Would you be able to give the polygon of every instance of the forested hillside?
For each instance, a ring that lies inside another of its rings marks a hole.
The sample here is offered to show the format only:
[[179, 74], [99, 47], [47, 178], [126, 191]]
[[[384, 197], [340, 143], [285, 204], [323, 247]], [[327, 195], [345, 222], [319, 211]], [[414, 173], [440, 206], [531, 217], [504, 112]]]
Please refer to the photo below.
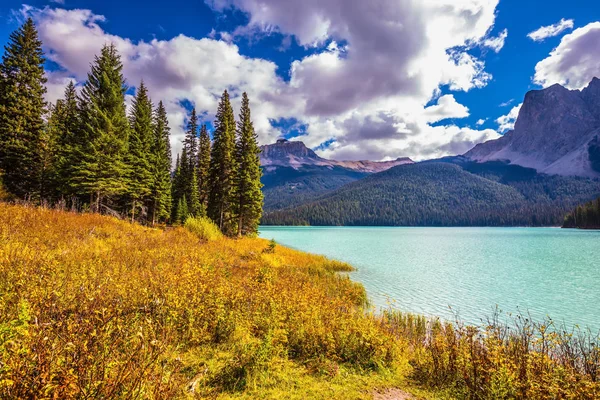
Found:
[[341, 167], [335, 167], [306, 165], [298, 168], [279, 166], [271, 166], [263, 167], [263, 174], [262, 178], [264, 198], [264, 210], [270, 211], [299, 205], [313, 200], [329, 192], [369, 175], [369, 173], [356, 171]]
[[503, 164], [499, 162], [478, 164], [457, 158], [441, 162], [432, 162], [400, 166], [347, 185], [314, 201], [283, 210], [267, 213], [263, 218], [263, 224], [276, 225], [328, 225], [433, 226], [543, 226], [560, 225], [567, 210], [600, 194], [600, 182], [584, 178], [539, 175], [535, 170]]

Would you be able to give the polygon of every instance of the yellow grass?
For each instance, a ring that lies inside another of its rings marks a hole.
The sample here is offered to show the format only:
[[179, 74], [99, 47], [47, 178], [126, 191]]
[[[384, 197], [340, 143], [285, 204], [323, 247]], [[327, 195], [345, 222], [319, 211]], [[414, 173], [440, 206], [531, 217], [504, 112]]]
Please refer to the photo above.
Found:
[[246, 397], [347, 398], [369, 398], [369, 390], [398, 377], [384, 379], [378, 371], [397, 357], [397, 345], [382, 336], [377, 322], [362, 312], [365, 295], [363, 288], [335, 272], [350, 269], [348, 265], [277, 246], [271, 252], [267, 241], [256, 239], [202, 241], [184, 227], [166, 230], [152, 229], [93, 214], [83, 215], [0, 204], [0, 398], [46, 397], [51, 398], [159, 398]]
[[0, 203], [0, 398], [105, 399], [235, 398], [346, 399], [373, 398], [373, 393], [389, 387], [407, 388], [421, 398], [520, 399], [584, 399], [600, 397], [600, 353], [597, 337], [555, 331], [548, 327], [517, 319], [515, 331], [494, 323], [484, 330], [425, 320], [421, 317], [390, 311], [378, 316], [365, 312], [365, 290], [340, 272], [351, 271], [350, 265], [297, 251], [259, 239], [203, 239], [186, 228], [153, 229], [94, 214], [81, 215]]

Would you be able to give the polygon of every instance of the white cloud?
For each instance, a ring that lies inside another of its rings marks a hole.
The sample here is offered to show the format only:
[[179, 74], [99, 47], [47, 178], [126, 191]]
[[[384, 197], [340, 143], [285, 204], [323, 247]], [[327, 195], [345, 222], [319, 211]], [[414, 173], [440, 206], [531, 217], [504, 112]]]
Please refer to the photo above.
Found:
[[547, 26], [543, 26], [536, 30], [529, 33], [527, 36], [534, 41], [539, 42], [543, 41], [547, 38], [556, 36], [568, 29], [572, 29], [574, 25], [574, 21], [572, 19], [566, 20], [563, 18], [558, 22], [552, 25]]
[[486, 119], [479, 119], [476, 123], [477, 126], [481, 126], [487, 121], [487, 117]]
[[593, 77], [600, 77], [600, 22], [593, 22], [566, 35], [562, 38], [560, 44], [552, 51], [548, 57], [538, 63], [535, 68], [534, 82], [545, 87], [558, 83], [571, 89], [580, 89], [586, 86]]
[[508, 35], [508, 29], [504, 29], [497, 37], [488, 38], [483, 41], [483, 45], [493, 50], [494, 52], [499, 53], [502, 48], [504, 47], [505, 41]]
[[[380, 159], [407, 155], [419, 159], [465, 151], [479, 140], [487, 140], [498, 134], [491, 130], [478, 131], [450, 124], [433, 127], [429, 124], [445, 119], [468, 117], [468, 109], [456, 101], [452, 94], [439, 97], [436, 105], [425, 108], [432, 98], [440, 95], [440, 87], [445, 85], [452, 91], [466, 91], [485, 86], [491, 77], [485, 70], [484, 61], [468, 53], [469, 48], [485, 40], [494, 23], [497, 0], [427, 0], [416, 2], [405, 0], [384, 0], [377, 4], [360, 0], [308, 0], [301, 2], [289, 0], [216, 0], [207, 2], [217, 11], [234, 5], [248, 14], [250, 23], [230, 34], [213, 31], [208, 38], [197, 39], [182, 35], [167, 40], [135, 41], [108, 33], [102, 27], [105, 18], [88, 10], [72, 10], [23, 8], [36, 20], [48, 57], [64, 69], [60, 79], [74, 77], [79, 82], [84, 81], [91, 61], [105, 43], [114, 42], [123, 58], [125, 75], [130, 85], [137, 85], [143, 77], [154, 100], [165, 101], [174, 135], [174, 150], [180, 149], [185, 113], [182, 100], [190, 100], [207, 121], [213, 119], [218, 99], [224, 88], [231, 91], [236, 109], [242, 91], [249, 92], [256, 130], [262, 143], [272, 142], [280, 133], [269, 121], [295, 117], [306, 129], [303, 138], [311, 148], [333, 139], [334, 144], [322, 153], [335, 157]], [[263, 35], [278, 31], [303, 46], [316, 48], [315, 53], [290, 64], [290, 81], [286, 82], [277, 75], [277, 66], [271, 61], [243, 56], [233, 41], [237, 35]]]
[[514, 99], [511, 99], [507, 101], [500, 104], [499, 107], [506, 107], [510, 105], [514, 102]]
[[456, 101], [453, 95], [444, 95], [439, 98], [437, 104], [425, 108], [424, 112], [427, 122], [432, 123], [438, 122], [450, 118], [464, 118], [469, 116], [469, 111], [467, 107], [457, 102]]
[[495, 120], [499, 126], [498, 130], [502, 133], [513, 129], [516, 121], [518, 117], [519, 112], [522, 106], [522, 103], [514, 107], [513, 107], [509, 113], [500, 117]]

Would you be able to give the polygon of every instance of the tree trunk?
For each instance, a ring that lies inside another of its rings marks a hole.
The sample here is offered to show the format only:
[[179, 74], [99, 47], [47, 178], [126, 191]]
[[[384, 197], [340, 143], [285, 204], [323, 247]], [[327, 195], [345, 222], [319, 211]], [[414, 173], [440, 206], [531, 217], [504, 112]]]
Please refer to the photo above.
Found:
[[136, 202], [137, 201], [133, 200], [132, 205], [132, 210], [131, 223], [134, 223], [135, 219], [135, 208]]
[[157, 200], [155, 200], [154, 203], [152, 215], [152, 226], [154, 227], [156, 223], [156, 214], [157, 204]]
[[100, 191], [97, 191], [96, 198], [96, 208], [95, 212], [98, 213], [100, 213]]

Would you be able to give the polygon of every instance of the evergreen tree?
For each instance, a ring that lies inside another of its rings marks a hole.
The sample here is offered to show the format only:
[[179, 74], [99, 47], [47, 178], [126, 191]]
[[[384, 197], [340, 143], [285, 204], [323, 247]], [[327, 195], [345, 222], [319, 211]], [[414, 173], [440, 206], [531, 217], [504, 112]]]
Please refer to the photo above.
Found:
[[131, 133], [129, 139], [129, 150], [127, 156], [129, 170], [128, 193], [131, 203], [131, 221], [135, 220], [136, 207], [148, 202], [154, 181], [153, 177], [152, 164], [153, 160], [151, 150], [153, 146], [154, 134], [153, 106], [149, 97], [147, 89], [142, 80], [137, 91], [136, 96], [133, 101], [131, 114], [130, 118], [131, 122]]
[[197, 166], [198, 170], [198, 174], [199, 200], [204, 209], [207, 207], [209, 194], [209, 175], [211, 156], [211, 142], [206, 125], [202, 125], [200, 133], [198, 156]]
[[180, 156], [178, 153], [177, 156], [175, 166], [173, 174], [171, 190], [172, 212], [171, 218], [175, 223], [177, 220], [177, 215], [179, 206], [179, 202], [183, 195], [182, 181], [181, 166]]
[[9, 36], [9, 43], [5, 46], [0, 67], [0, 169], [3, 173], [3, 181], [7, 190], [20, 197], [31, 196], [36, 199], [40, 197], [42, 167], [40, 150], [44, 127], [43, 116], [45, 112], [45, 104], [43, 96], [46, 91], [43, 65], [45, 60], [36, 28], [30, 17], [23, 25]]
[[152, 152], [153, 183], [152, 190], [152, 224], [154, 225], [158, 220], [163, 221], [168, 220], [171, 214], [172, 201], [171, 174], [171, 162], [170, 130], [168, 122], [166, 111], [161, 100], [157, 106], [154, 128], [154, 134]]
[[195, 108], [193, 108], [188, 121], [183, 151], [187, 161], [181, 165], [182, 171], [184, 175], [183, 181], [184, 183], [184, 192], [188, 201], [188, 210], [190, 215], [199, 215], [201, 212], [199, 198], [199, 191], [197, 177], [198, 137], [198, 120]]
[[103, 46], [100, 56], [96, 56], [86, 83], [83, 88], [80, 104], [82, 123], [82, 138], [85, 142], [78, 155], [79, 161], [75, 168], [73, 180], [80, 194], [89, 195], [92, 208], [95, 212], [100, 212], [100, 207], [104, 199], [123, 195], [128, 191], [129, 175], [126, 160], [129, 132], [129, 123], [126, 113], [124, 98], [127, 87], [122, 72], [123, 66], [115, 46], [112, 44]]
[[[190, 172], [196, 168], [198, 145], [198, 120], [195, 107], [193, 108], [187, 124], [187, 127], [184, 142], [184, 150], [187, 154], [187, 156], [189, 163], [189, 168], [188, 172]], [[191, 174], [189, 178], [191, 182]]]
[[179, 199], [176, 209], [175, 223], [178, 223], [183, 224], [188, 217], [189, 213], [188, 214], [188, 209], [187, 202], [185, 194], [183, 197]]
[[77, 96], [75, 84], [71, 81], [66, 87], [65, 92], [64, 99], [58, 100], [50, 119], [50, 125], [55, 129], [56, 149], [54, 156], [54, 170], [58, 197], [71, 196], [75, 194], [72, 189], [72, 179], [74, 172], [74, 167], [77, 163], [77, 158], [80, 150], [84, 145], [79, 134], [79, 129], [80, 125], [77, 101]]
[[257, 136], [255, 132], [251, 118], [251, 113], [247, 94], [243, 93], [240, 113], [237, 130], [236, 157], [238, 166], [236, 178], [236, 197], [237, 203], [235, 209], [237, 218], [238, 229], [237, 234], [239, 236], [257, 233], [260, 219], [262, 214], [263, 200], [260, 161], [259, 157], [260, 149], [257, 142]]
[[197, 174], [193, 173], [191, 178], [190, 187], [190, 195], [188, 203], [188, 210], [189, 214], [196, 217], [200, 217], [205, 215], [205, 210], [202, 206], [199, 199], [198, 183], [197, 178]]
[[226, 235], [232, 235], [236, 234], [234, 207], [236, 202], [235, 193], [236, 162], [235, 157], [235, 119], [228, 92], [224, 91], [217, 110], [211, 155], [211, 160], [209, 174], [209, 192], [208, 215]]

